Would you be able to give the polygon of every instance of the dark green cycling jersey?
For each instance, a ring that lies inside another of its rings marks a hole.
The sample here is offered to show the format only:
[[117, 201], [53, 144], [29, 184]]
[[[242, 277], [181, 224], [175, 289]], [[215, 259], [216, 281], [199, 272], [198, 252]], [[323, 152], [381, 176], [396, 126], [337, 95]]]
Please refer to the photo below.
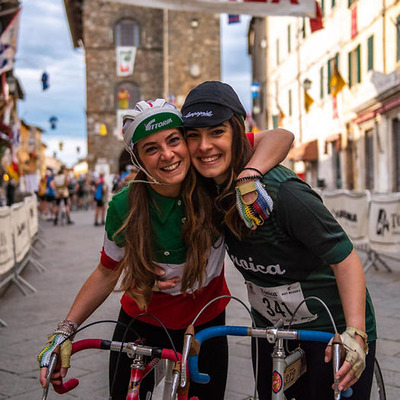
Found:
[[[274, 203], [270, 218], [261, 226], [240, 241], [227, 229], [225, 233], [226, 247], [233, 264], [242, 274], [247, 282], [249, 298], [257, 325], [268, 326], [281, 320], [287, 325], [292, 322], [296, 328], [332, 331], [332, 326], [328, 314], [317, 300], [308, 300], [301, 306], [292, 320], [297, 304], [310, 296], [316, 296], [325, 302], [333, 315], [338, 331], [344, 331], [346, 324], [336, 282], [331, 265], [342, 261], [354, 250], [350, 240], [339, 224], [323, 204], [321, 198], [309, 186], [290, 170], [282, 166], [277, 166], [264, 176], [263, 181]], [[369, 340], [376, 340], [376, 325], [372, 302], [367, 290], [366, 311], [366, 329]]]

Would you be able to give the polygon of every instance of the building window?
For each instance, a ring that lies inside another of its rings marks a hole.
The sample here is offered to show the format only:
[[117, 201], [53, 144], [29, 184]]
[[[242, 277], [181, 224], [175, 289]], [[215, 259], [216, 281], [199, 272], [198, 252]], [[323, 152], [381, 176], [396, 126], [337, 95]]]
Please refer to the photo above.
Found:
[[342, 187], [342, 178], [341, 163], [340, 146], [340, 142], [341, 138], [337, 141], [333, 141], [331, 142], [332, 154], [332, 167], [334, 174], [334, 180], [336, 188], [337, 189], [341, 189]]
[[352, 4], [353, 4], [358, 0], [348, 0], [348, 8], [350, 8]]
[[288, 39], [288, 53], [292, 52], [291, 51], [291, 25], [288, 25], [287, 29]]
[[116, 109], [120, 110], [127, 109], [133, 109], [135, 105], [141, 98], [139, 86], [131, 82], [122, 82], [117, 85], [116, 89], [115, 98]]
[[289, 116], [292, 116], [292, 90], [289, 90], [288, 95], [288, 102]]
[[400, 59], [400, 16], [398, 16], [396, 20], [396, 25], [397, 43], [397, 47], [396, 60], [399, 61]]
[[129, 19], [123, 19], [116, 24], [115, 31], [115, 40], [116, 46], [131, 46], [138, 47], [140, 44], [140, 28], [138, 24], [134, 21]]
[[331, 3], [331, 7], [334, 8], [336, 4], [336, 0], [332, 0]]
[[368, 38], [368, 71], [373, 70], [374, 68], [374, 37], [373, 35]]
[[354, 50], [349, 53], [348, 54], [348, 76], [349, 86], [350, 88], [354, 85], [361, 82], [361, 49], [359, 44]]
[[324, 95], [324, 69], [322, 66], [320, 69], [320, 99], [323, 99]]
[[373, 190], [374, 186], [374, 154], [373, 149], [374, 151], [373, 140], [373, 129], [365, 131], [365, 153], [364, 151], [365, 157], [365, 188], [369, 190]]
[[273, 115], [272, 118], [273, 125], [273, 129], [277, 129], [279, 126], [279, 115]]
[[320, 4], [322, 15], [323, 17], [325, 14], [325, 0], [320, 0]]
[[393, 158], [394, 173], [393, 182], [394, 182], [393, 189], [394, 192], [400, 192], [400, 123], [399, 119], [393, 119]]
[[280, 63], [279, 45], [279, 39], [277, 39], [276, 42], [276, 62], [278, 66]]

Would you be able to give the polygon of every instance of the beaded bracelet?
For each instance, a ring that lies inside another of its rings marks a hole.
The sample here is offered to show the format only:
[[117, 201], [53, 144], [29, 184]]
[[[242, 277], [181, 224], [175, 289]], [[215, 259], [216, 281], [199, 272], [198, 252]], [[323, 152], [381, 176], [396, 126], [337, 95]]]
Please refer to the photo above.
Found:
[[263, 176], [263, 174], [257, 169], [253, 167], [245, 167], [241, 170], [252, 170], [256, 172], [261, 176]]
[[257, 180], [263, 177], [261, 176], [263, 175], [250, 175], [252, 176], [248, 176], [236, 179], [235, 182], [236, 183], [237, 183], [248, 180]]
[[62, 334], [68, 337], [72, 340], [78, 328], [78, 324], [68, 320], [61, 321], [63, 322], [58, 323], [57, 328], [54, 332], [54, 334]]

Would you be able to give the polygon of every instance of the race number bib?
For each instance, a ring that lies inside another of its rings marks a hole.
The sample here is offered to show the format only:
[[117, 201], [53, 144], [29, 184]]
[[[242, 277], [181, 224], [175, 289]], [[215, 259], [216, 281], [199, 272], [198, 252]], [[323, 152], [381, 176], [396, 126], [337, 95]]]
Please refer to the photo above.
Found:
[[[251, 282], [246, 281], [249, 301], [252, 307], [256, 310], [269, 321], [274, 324], [281, 320], [283, 321], [284, 325], [288, 325], [292, 318], [295, 310], [299, 303], [305, 299], [299, 282], [289, 285], [284, 285], [276, 287], [261, 287]], [[319, 316], [316, 314], [311, 314], [305, 302], [303, 303], [297, 311], [291, 325], [306, 323], [314, 320]]]

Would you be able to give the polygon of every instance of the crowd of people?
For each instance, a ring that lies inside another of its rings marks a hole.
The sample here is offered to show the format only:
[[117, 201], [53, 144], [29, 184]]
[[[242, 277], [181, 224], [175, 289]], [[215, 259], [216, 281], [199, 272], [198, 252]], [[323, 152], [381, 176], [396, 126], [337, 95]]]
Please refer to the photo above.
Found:
[[[367, 290], [362, 266], [349, 238], [309, 185], [279, 163], [285, 159], [294, 138], [293, 134], [283, 129], [245, 133], [246, 112], [233, 88], [219, 81], [208, 81], [199, 85], [189, 93], [180, 111], [163, 99], [138, 102], [133, 110], [128, 110], [122, 119], [124, 140], [135, 168], [134, 178], [116, 192], [107, 206], [103, 202], [99, 188], [97, 206], [102, 207], [95, 222], [105, 225], [105, 234], [99, 263], [77, 294], [65, 319], [60, 322], [39, 355], [40, 381], [44, 387], [50, 356], [56, 346], [61, 345], [61, 364], [51, 377], [53, 385], [60, 384], [70, 365], [71, 339], [79, 326], [116, 290], [122, 292], [121, 307], [112, 340], [136, 341], [138, 333], [150, 345], [171, 347], [157, 319], [167, 328], [176, 348], [182, 350], [185, 329], [197, 317], [194, 327], [196, 332], [207, 327], [225, 324], [225, 310], [230, 298], [222, 297], [203, 312], [198, 314], [210, 300], [230, 293], [224, 277], [224, 256], [226, 251], [247, 285], [252, 314], [258, 326], [271, 326], [278, 322], [304, 329], [334, 331], [320, 303], [306, 302], [292, 319], [297, 303], [311, 297], [319, 297], [332, 312], [346, 350], [345, 361], [334, 377], [331, 363], [331, 347], [312, 342], [306, 347], [307, 371], [289, 390], [288, 398], [314, 400], [333, 397], [332, 384], [337, 379], [339, 391], [353, 386], [353, 400], [368, 399], [372, 382], [376, 336], [376, 327], [373, 306]], [[212, 377], [207, 385], [190, 384], [189, 394], [200, 399], [223, 399], [227, 380], [228, 350], [226, 337], [218, 337], [202, 344], [198, 368]], [[271, 399], [271, 347], [267, 341], [261, 341], [258, 346], [252, 345], [253, 372], [258, 373], [258, 393], [261, 400]], [[125, 399], [130, 373], [131, 360], [127, 356], [111, 354], [109, 366], [110, 399]], [[142, 385], [140, 399], [151, 398], [155, 378], [149, 374]], [[140, 317], [144, 310], [156, 318]], [[133, 332], [125, 329], [132, 324]]]

